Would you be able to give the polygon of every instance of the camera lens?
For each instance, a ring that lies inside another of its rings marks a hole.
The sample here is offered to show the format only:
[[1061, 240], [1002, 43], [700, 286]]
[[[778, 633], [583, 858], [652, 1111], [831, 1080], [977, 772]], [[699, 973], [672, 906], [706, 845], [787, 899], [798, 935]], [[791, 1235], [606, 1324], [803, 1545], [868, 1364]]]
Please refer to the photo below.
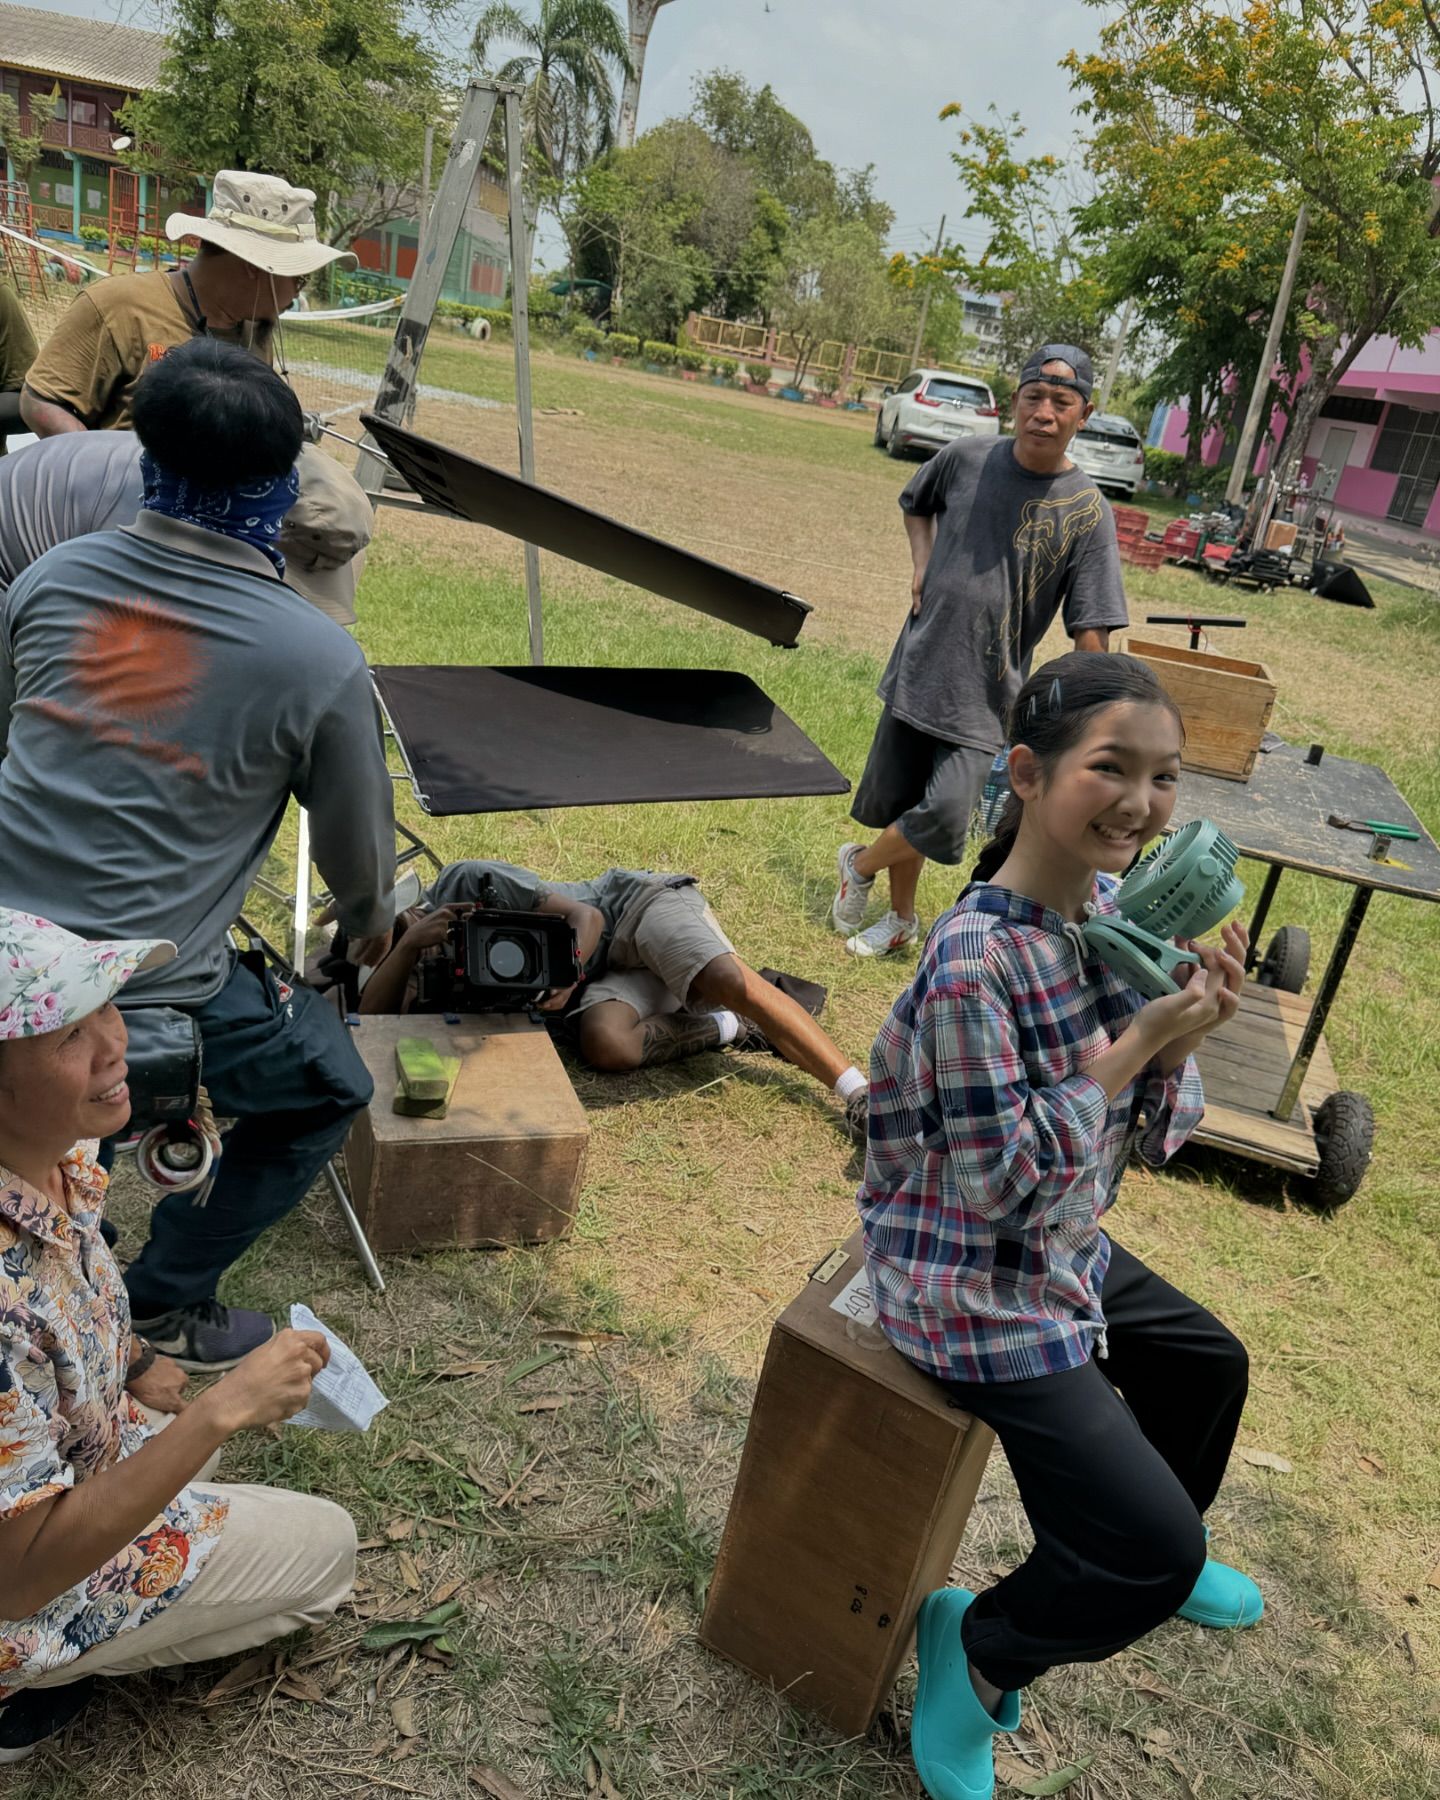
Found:
[[528, 961], [525, 946], [513, 938], [497, 937], [488, 946], [487, 959], [492, 976], [500, 980], [513, 981], [525, 975]]

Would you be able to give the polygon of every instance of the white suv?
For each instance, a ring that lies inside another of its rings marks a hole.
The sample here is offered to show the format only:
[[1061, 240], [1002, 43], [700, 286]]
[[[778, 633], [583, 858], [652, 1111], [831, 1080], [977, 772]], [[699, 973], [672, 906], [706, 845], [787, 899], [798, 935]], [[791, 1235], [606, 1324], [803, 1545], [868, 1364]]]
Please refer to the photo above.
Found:
[[1144, 449], [1141, 437], [1129, 421], [1119, 416], [1095, 413], [1081, 428], [1070, 444], [1068, 453], [1072, 461], [1095, 481], [1102, 490], [1113, 490], [1131, 499], [1144, 473]]
[[899, 458], [913, 451], [935, 452], [957, 438], [998, 436], [999, 414], [991, 388], [979, 379], [931, 369], [912, 371], [896, 389], [888, 390], [875, 421], [874, 445], [887, 448], [892, 457]]

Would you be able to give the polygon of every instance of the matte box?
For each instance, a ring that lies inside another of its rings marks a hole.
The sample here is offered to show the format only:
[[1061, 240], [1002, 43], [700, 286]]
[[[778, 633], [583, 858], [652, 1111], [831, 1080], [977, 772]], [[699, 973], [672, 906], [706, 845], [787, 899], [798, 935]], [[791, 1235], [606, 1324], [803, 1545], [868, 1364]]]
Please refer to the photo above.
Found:
[[1125, 649], [1152, 669], [1180, 710], [1186, 733], [1181, 767], [1201, 773], [1242, 781], [1248, 780], [1273, 711], [1277, 689], [1268, 669], [1261, 663], [1131, 637]]
[[773, 1328], [700, 1633], [703, 1643], [782, 1691], [788, 1702], [819, 1715], [847, 1737], [867, 1731], [886, 1700], [911, 1645], [918, 1608], [926, 1593], [946, 1585], [993, 1442], [991, 1430], [950, 1403], [942, 1386], [924, 1375], [888, 1343], [875, 1320], [856, 1234], [821, 1264]]
[[[447, 1024], [442, 1015], [363, 1015], [352, 1035], [377, 1087], [371, 1104], [354, 1122], [345, 1148], [353, 1205], [376, 1253], [447, 1247], [489, 1247], [540, 1242], [569, 1235], [574, 1221], [589, 1134], [587, 1117], [545, 1028], [520, 1014], [464, 1014], [458, 1024]], [[393, 1110], [396, 1077], [395, 1046], [401, 1037], [425, 1037], [442, 1056], [460, 1057], [460, 1071], [445, 1118], [404, 1117]]]

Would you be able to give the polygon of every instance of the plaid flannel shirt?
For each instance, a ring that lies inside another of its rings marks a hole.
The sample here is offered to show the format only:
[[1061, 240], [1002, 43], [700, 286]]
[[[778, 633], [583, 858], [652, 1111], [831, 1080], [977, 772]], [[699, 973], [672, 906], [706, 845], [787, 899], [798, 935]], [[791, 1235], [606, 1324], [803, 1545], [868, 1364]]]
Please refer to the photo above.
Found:
[[[1192, 1059], [1165, 1078], [1156, 1069], [1137, 1078], [1112, 1101], [1084, 1069], [1110, 1047], [1144, 1001], [1088, 950], [1078, 927], [1031, 899], [990, 884], [971, 884], [931, 931], [913, 983], [897, 1000], [872, 1049], [866, 1174], [858, 1198], [870, 1285], [885, 1333], [906, 1356], [942, 1378], [978, 1383], [1028, 1379], [1078, 1366], [1105, 1343], [1101, 1294], [1110, 1248], [1099, 1221], [1116, 1196], [1131, 1142], [1155, 1165], [1168, 1159], [1200, 1122], [1204, 1099]], [[1095, 897], [1098, 910], [1114, 912], [1114, 884], [1100, 882]]]

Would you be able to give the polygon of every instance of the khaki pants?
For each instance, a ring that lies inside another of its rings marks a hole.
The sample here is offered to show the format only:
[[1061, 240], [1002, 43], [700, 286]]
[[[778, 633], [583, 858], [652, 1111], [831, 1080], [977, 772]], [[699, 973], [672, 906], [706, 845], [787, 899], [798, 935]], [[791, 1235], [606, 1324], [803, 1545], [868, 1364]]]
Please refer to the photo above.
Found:
[[202, 1661], [236, 1654], [328, 1619], [349, 1595], [355, 1580], [356, 1529], [348, 1512], [327, 1500], [267, 1486], [215, 1483], [207, 1480], [217, 1455], [194, 1480], [229, 1502], [229, 1513], [219, 1541], [186, 1592], [154, 1618], [109, 1640], [28, 1686], [58, 1686], [92, 1675], [118, 1676], [146, 1668]]

